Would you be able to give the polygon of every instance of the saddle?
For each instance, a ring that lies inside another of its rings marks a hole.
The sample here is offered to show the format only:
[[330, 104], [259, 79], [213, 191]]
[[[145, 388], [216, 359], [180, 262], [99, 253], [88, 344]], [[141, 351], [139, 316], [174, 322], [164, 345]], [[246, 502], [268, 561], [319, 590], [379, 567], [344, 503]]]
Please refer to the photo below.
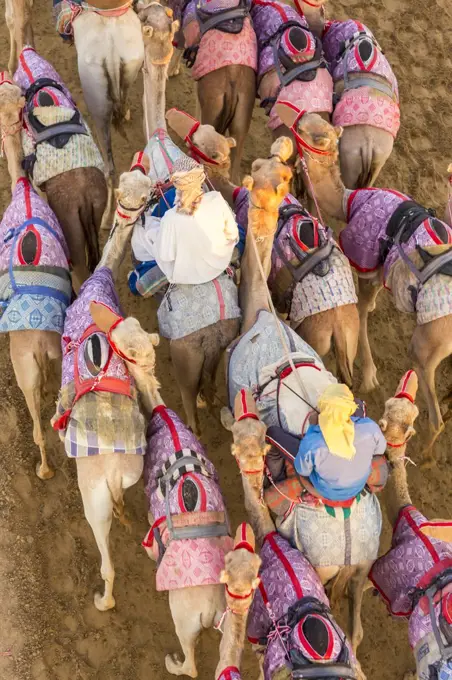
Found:
[[245, 18], [249, 16], [251, 4], [249, 0], [238, 0], [236, 7], [225, 8], [220, 11], [212, 12], [205, 9], [207, 5], [201, 6], [201, 0], [196, 3], [196, 15], [199, 25], [201, 37], [209, 30], [216, 29], [226, 33], [234, 34], [238, 34], [242, 31]]
[[[308, 274], [312, 273], [320, 277], [327, 275], [330, 270], [329, 258], [335, 246], [331, 229], [325, 230], [319, 226], [319, 222], [298, 204], [288, 204], [280, 206], [277, 230], [274, 241], [274, 250], [284, 265], [276, 274], [272, 289], [277, 305], [286, 308], [290, 301], [294, 286], [302, 281]], [[293, 226], [288, 224], [294, 217]], [[291, 256], [287, 257], [290, 250]]]
[[[452, 660], [452, 593], [448, 592], [444, 595], [447, 588], [451, 586], [452, 582], [452, 567], [448, 567], [437, 576], [436, 576], [424, 587], [420, 587], [416, 589], [413, 595], [413, 603], [415, 607], [418, 603], [428, 614], [431, 622], [432, 630], [440, 652], [440, 662], [447, 663]], [[435, 606], [439, 600], [441, 603], [438, 619], [435, 612]]]
[[[32, 83], [25, 93], [26, 104], [25, 108], [28, 124], [32, 132], [35, 147], [42, 142], [47, 142], [56, 149], [60, 149], [64, 148], [74, 134], [88, 136], [88, 131], [82, 120], [80, 112], [74, 107], [74, 113], [71, 119], [68, 121], [51, 124], [46, 126], [40, 122], [34, 113], [35, 105], [34, 100], [37, 95], [40, 100], [38, 105], [45, 106], [55, 106], [53, 99], [46, 93], [41, 92], [45, 88], [50, 88], [58, 90], [67, 96], [67, 91], [57, 82], [50, 78], [43, 77], [38, 79]], [[36, 161], [36, 154], [32, 153], [23, 160], [23, 167], [28, 173], [33, 174], [33, 168]]]
[[433, 231], [438, 239], [444, 244], [448, 244], [448, 233], [444, 224], [436, 218], [433, 210], [427, 209], [413, 201], [408, 200], [401, 203], [394, 212], [388, 223], [385, 237], [380, 242], [380, 260], [385, 261], [392, 247], [396, 246], [400, 256], [421, 285], [425, 284], [431, 277], [438, 273], [452, 276], [452, 248], [439, 255], [431, 255], [419, 246], [415, 247], [425, 265], [419, 270], [403, 249], [402, 244], [406, 244], [422, 223], [428, 221], [429, 229]]
[[[336, 64], [344, 59], [343, 89], [341, 93], [335, 93], [334, 98], [334, 106], [339, 101], [343, 93], [349, 90], [364, 87], [370, 87], [379, 91], [395, 100], [396, 94], [390, 85], [383, 82], [373, 76], [369, 71], [378, 56], [378, 52], [384, 53], [374, 36], [363, 30], [357, 32], [348, 40], [344, 41], [342, 48], [336, 60]], [[353, 80], [349, 79], [350, 74], [348, 70], [348, 56], [353, 50], [356, 60], [362, 71], [354, 74]]]
[[287, 86], [295, 80], [299, 80], [305, 82], [309, 82], [315, 79], [318, 69], [327, 67], [326, 61], [323, 56], [321, 40], [314, 36], [316, 47], [313, 58], [309, 61], [302, 64], [297, 63], [290, 58], [282, 48], [280, 44], [281, 36], [285, 30], [291, 26], [299, 26], [296, 22], [291, 21], [281, 25], [275, 35], [271, 38], [271, 42], [274, 58], [275, 68], [282, 87]]

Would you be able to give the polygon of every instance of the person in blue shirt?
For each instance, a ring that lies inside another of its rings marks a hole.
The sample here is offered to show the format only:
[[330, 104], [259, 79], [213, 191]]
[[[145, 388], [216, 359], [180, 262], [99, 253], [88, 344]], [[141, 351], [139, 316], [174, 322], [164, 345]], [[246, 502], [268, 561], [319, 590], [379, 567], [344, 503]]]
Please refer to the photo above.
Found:
[[318, 401], [318, 422], [311, 422], [305, 435], [301, 440], [290, 435], [278, 434], [275, 428], [268, 428], [267, 441], [284, 453], [296, 454], [293, 462], [295, 469], [300, 476], [307, 478], [314, 489], [324, 499], [333, 501], [346, 501], [354, 498], [363, 490], [372, 471], [372, 461], [375, 456], [383, 456], [386, 449], [386, 440], [377, 423], [369, 418], [356, 415], [357, 405], [349, 388], [341, 384], [332, 384], [326, 388]]

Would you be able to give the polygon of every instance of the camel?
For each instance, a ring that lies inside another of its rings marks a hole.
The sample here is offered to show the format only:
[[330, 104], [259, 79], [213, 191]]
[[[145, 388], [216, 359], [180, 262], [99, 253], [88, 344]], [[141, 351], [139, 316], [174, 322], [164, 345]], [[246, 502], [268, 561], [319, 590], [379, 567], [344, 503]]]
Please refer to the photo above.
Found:
[[448, 199], [445, 212], [444, 219], [445, 222], [452, 226], [452, 164], [449, 164], [447, 171], [448, 173]]
[[299, 13], [305, 17], [311, 31], [317, 38], [321, 39], [322, 37], [325, 25], [325, 8], [326, 0], [293, 0], [295, 6]]
[[[221, 580], [225, 585], [225, 592], [226, 608], [221, 628], [223, 633], [220, 644], [220, 659], [215, 672], [215, 680], [241, 680], [240, 670], [242, 653], [245, 641], [247, 619], [252, 600], [247, 597], [243, 598], [240, 593], [253, 593], [258, 583], [258, 572], [261, 562], [260, 558], [255, 560], [255, 540], [253, 531], [249, 525], [243, 524], [237, 529], [234, 545], [234, 550], [225, 556], [225, 567], [221, 575]], [[240, 595], [239, 599], [233, 596]]]
[[64, 332], [63, 380], [56, 411], [52, 421], [54, 429], [58, 430], [68, 455], [76, 458], [78, 482], [86, 518], [92, 529], [101, 557], [101, 575], [105, 585], [104, 594], [96, 593], [93, 602], [100, 612], [115, 607], [113, 592], [115, 573], [109, 546], [109, 535], [113, 513], [125, 524], [123, 492], [141, 478], [145, 448], [146, 418], [140, 407], [136, 385], [142, 400], [155, 398], [159, 387], [155, 374], [155, 347], [159, 341], [158, 335], [145, 333], [136, 319], [121, 317], [114, 284], [134, 223], [146, 206], [152, 184], [150, 179], [132, 166], [131, 172], [122, 174], [116, 196], [118, 203], [114, 224], [96, 271], [84, 284], [77, 299], [67, 311]]
[[8, 65], [8, 72], [13, 74], [17, 67], [19, 57], [24, 45], [34, 46], [34, 40], [32, 20], [33, 0], [6, 0], [5, 5], [5, 18], [10, 34], [10, 55]]
[[145, 134], [146, 144], [156, 129], [166, 129], [165, 106], [166, 81], [168, 76], [168, 69], [173, 53], [173, 40], [181, 22], [173, 19], [173, 13], [171, 9], [156, 2], [147, 3], [143, 0], [137, 3], [135, 9], [142, 24], [142, 29], [145, 53], [143, 74], [144, 92], [143, 99]]
[[[195, 55], [192, 76], [197, 82], [197, 92], [200, 109], [200, 119], [202, 123], [212, 125], [219, 133], [226, 134], [227, 129], [230, 135], [234, 137], [236, 144], [232, 152], [232, 165], [231, 172], [234, 181], [240, 182], [240, 169], [246, 136], [250, 126], [256, 92], [257, 46], [256, 38], [249, 15], [246, 2], [240, 3], [239, 8], [221, 5], [222, 10], [239, 12], [237, 17], [229, 19], [224, 28], [219, 20], [212, 28], [205, 30], [202, 22], [212, 21], [212, 16], [221, 21], [221, 12], [209, 11], [209, 0], [201, 3], [191, 2], [185, 5], [182, 17], [183, 30], [185, 38], [185, 47]], [[239, 25], [230, 33], [228, 25], [242, 21], [241, 31], [237, 32]], [[199, 12], [203, 12], [203, 20], [201, 21]]]
[[93, 0], [90, 4], [90, 8], [82, 7], [74, 14], [69, 2], [62, 0], [56, 8], [58, 30], [63, 37], [73, 36], [77, 54], [78, 69], [85, 101], [94, 123], [105, 166], [108, 191], [107, 207], [104, 214], [102, 228], [109, 229], [114, 205], [113, 189], [115, 181], [115, 169], [111, 139], [111, 124], [124, 135], [124, 121], [129, 120], [130, 114], [127, 103], [129, 89], [134, 83], [143, 64], [144, 50], [140, 20], [132, 8], [132, 2], [126, 4], [121, 0]]
[[[346, 189], [341, 179], [338, 163], [338, 145], [341, 129], [332, 126], [315, 114], [301, 115], [280, 103], [279, 115], [296, 130], [299, 140], [299, 149], [303, 156], [317, 200], [322, 211], [337, 219], [349, 223], [340, 236], [341, 246], [353, 265], [358, 266], [360, 331], [359, 341], [363, 376], [362, 389], [367, 392], [378, 386], [377, 371], [374, 363], [368, 338], [368, 315], [375, 307], [377, 296], [383, 285], [383, 278], [391, 290], [398, 310], [417, 314], [417, 324], [411, 340], [410, 350], [428, 407], [431, 435], [430, 443], [424, 453], [425, 465], [431, 465], [433, 461], [432, 447], [444, 426], [435, 387], [435, 371], [440, 362], [452, 353], [452, 336], [449, 330], [452, 323], [452, 314], [448, 312], [447, 304], [439, 312], [432, 303], [432, 299], [441, 299], [441, 291], [446, 291], [446, 301], [451, 296], [452, 283], [449, 277], [436, 273], [421, 285], [406, 260], [402, 258], [396, 248], [392, 248], [382, 262], [378, 249], [378, 239], [386, 235], [385, 227], [400, 204], [410, 198], [391, 190], [368, 189], [351, 192]], [[446, 224], [436, 220], [428, 222], [428, 230], [423, 232], [422, 221], [417, 229], [421, 231], [418, 242], [427, 253], [426, 258], [448, 252], [452, 241], [452, 233]], [[371, 231], [358, 243], [352, 233], [363, 210], [353, 208], [354, 200], [366, 201], [367, 215], [376, 208], [368, 200], [384, 201], [385, 221], [382, 217]], [[424, 261], [413, 248], [410, 257], [415, 268], [420, 268]], [[416, 305], [412, 299], [408, 285], [418, 287]], [[420, 207], [424, 220], [430, 220], [431, 216], [424, 208]], [[366, 258], [367, 271], [363, 271], [360, 263], [362, 256]]]
[[343, 133], [339, 141], [341, 174], [346, 187], [350, 189], [369, 187], [373, 186], [385, 163], [391, 154], [400, 125], [399, 97], [397, 80], [387, 59], [370, 30], [358, 21], [331, 21], [326, 25], [322, 38], [324, 53], [334, 81], [335, 106], [332, 118], [333, 125], [343, 125]]
[[[375, 562], [370, 573], [370, 579], [383, 598], [390, 612], [394, 614], [403, 611], [409, 620], [408, 632], [410, 644], [416, 660], [417, 672], [405, 674], [404, 680], [419, 680], [432, 674], [441, 677], [441, 664], [450, 669], [450, 647], [446, 647], [450, 639], [450, 618], [440, 613], [440, 606], [434, 604], [442, 601], [444, 605], [443, 612], [447, 612], [446, 604], [449, 598], [451, 577], [446, 566], [452, 558], [452, 522], [447, 520], [427, 520], [412, 503], [407, 478], [407, 461], [406, 450], [408, 441], [416, 433], [413, 426], [419, 412], [415, 403], [418, 384], [416, 373], [410, 370], [402, 380], [394, 397], [386, 401], [385, 412], [379, 424], [388, 440], [387, 456], [392, 469], [388, 483], [387, 500], [388, 517], [394, 529], [390, 551]], [[415, 566], [407, 571], [405, 567], [414, 553], [416, 555]], [[391, 586], [391, 576], [397, 572], [398, 577]], [[413, 593], [424, 595], [414, 598]]]
[[[359, 318], [356, 306], [356, 296], [349, 265], [342, 255], [333, 254], [334, 260], [333, 268], [328, 276], [323, 278], [310, 274], [311, 279], [306, 281], [308, 291], [312, 288], [319, 291], [322, 301], [331, 299], [330, 287], [333, 291], [337, 285], [337, 294], [332, 296], [331, 302], [342, 303], [338, 306], [308, 315], [300, 322], [291, 324], [295, 331], [304, 340], [322, 357], [328, 354], [334, 341], [338, 374], [343, 382], [351, 386], [353, 373], [353, 364], [357, 353], [359, 329]], [[208, 126], [197, 127], [192, 118], [180, 111], [170, 110], [167, 114], [168, 123], [187, 144], [191, 154], [204, 164], [210, 180], [215, 189], [219, 191], [235, 211], [238, 222], [244, 227], [247, 223], [248, 193], [246, 189], [237, 187], [229, 180], [229, 148], [233, 140], [227, 139]], [[286, 162], [292, 154], [292, 144], [276, 141], [271, 148], [270, 154]], [[270, 287], [278, 282], [281, 263], [273, 246], [271, 277]], [[294, 285], [292, 299], [301, 300], [305, 299], [304, 282], [299, 282]], [[289, 194], [284, 197], [280, 207], [296, 201]], [[294, 282], [289, 274], [285, 279], [284, 293]], [[337, 284], [333, 278], [329, 284], [331, 277], [337, 277]], [[278, 307], [279, 311], [283, 312], [288, 310]], [[343, 295], [339, 299], [339, 290]], [[284, 241], [284, 233], [280, 238]], [[191, 133], [193, 126], [196, 130]]]
[[[70, 252], [73, 278], [73, 287], [76, 292], [93, 271], [100, 257], [98, 235], [107, 199], [107, 188], [103, 172], [102, 158], [86, 125], [80, 117], [76, 127], [80, 130], [70, 135], [63, 146], [54, 147], [52, 143], [58, 135], [58, 131], [46, 141], [36, 144], [30, 131], [32, 118], [37, 126], [44, 125], [49, 128], [63, 119], [67, 121], [79, 114], [64, 83], [52, 66], [32, 49], [27, 47], [20, 52], [20, 64], [12, 81], [8, 73], [4, 73], [0, 86], [0, 125], [5, 142], [5, 149], [13, 188], [17, 178], [17, 167], [25, 159], [35, 158], [34, 163], [25, 165], [35, 185], [46, 194], [49, 205], [60, 223]], [[35, 91], [28, 101], [23, 95], [36, 80], [38, 73], [44, 73], [57, 87], [47, 86], [45, 92], [41, 89]], [[12, 126], [10, 121], [15, 119], [18, 124]], [[43, 101], [35, 104], [39, 96]]]

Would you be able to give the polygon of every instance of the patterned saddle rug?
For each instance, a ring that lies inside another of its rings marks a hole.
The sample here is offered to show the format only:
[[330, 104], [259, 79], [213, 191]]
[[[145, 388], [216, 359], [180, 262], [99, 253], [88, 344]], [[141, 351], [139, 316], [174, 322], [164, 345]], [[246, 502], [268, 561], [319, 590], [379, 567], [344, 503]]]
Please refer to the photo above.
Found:
[[27, 47], [22, 50], [19, 59], [19, 65], [14, 77], [15, 82], [20, 86], [26, 99], [22, 143], [25, 158], [24, 166], [36, 185], [40, 186], [49, 179], [70, 170], [83, 167], [95, 167], [103, 172], [103, 160], [90, 132], [62, 79], [53, 67], [32, 48]]
[[409, 618], [409, 641], [416, 657], [417, 675], [420, 680], [439, 679], [450, 680], [452, 669], [452, 540], [452, 522], [436, 521], [429, 522], [414, 506], [407, 506], [401, 510], [394, 530], [391, 549], [373, 564], [369, 577], [384, 600], [392, 616]]
[[111, 0], [109, 8], [95, 6], [107, 4], [103, 2], [98, 2], [95, 0], [91, 3], [84, 2], [83, 0], [53, 0], [53, 11], [56, 24], [56, 30], [64, 40], [69, 41], [73, 40], [73, 23], [82, 12], [91, 11], [105, 17], [116, 17], [121, 16], [127, 12], [133, 4], [133, 0]]
[[[384, 284], [393, 290], [395, 305], [402, 312], [418, 312], [418, 323], [424, 323], [452, 313], [452, 305], [448, 291], [451, 284], [443, 280], [452, 274], [450, 262], [452, 258], [452, 230], [450, 226], [434, 217], [431, 212], [410, 200], [408, 196], [393, 190], [371, 188], [352, 191], [346, 190], [344, 197], [344, 210], [347, 216], [347, 225], [340, 235], [340, 244], [353, 267], [362, 272], [372, 272], [383, 266]], [[444, 274], [439, 286], [433, 274]], [[403, 269], [401, 280], [398, 267], [402, 262], [406, 265]], [[413, 257], [421, 258], [420, 265], [415, 264]], [[435, 257], [431, 258], [428, 253], [433, 250]], [[440, 253], [434, 252], [439, 247]]]
[[260, 416], [267, 426], [276, 425], [295, 435], [303, 435], [309, 425], [309, 416], [317, 404], [318, 398], [329, 383], [337, 382], [335, 377], [326, 370], [320, 358], [312, 348], [284, 323], [280, 322], [284, 334], [297, 372], [303, 384], [303, 394], [299, 397], [300, 388], [297, 380], [285, 358], [280, 336], [272, 314], [262, 309], [252, 328], [238, 339], [228, 350], [228, 365], [227, 374], [229, 401], [231, 408], [237, 394], [243, 389], [252, 390]]
[[[264, 657], [264, 680], [271, 680], [280, 669], [288, 668], [292, 670], [303, 669], [313, 674], [314, 663], [328, 664], [335, 676], [345, 679], [354, 678], [352, 667], [355, 661], [351, 648], [333, 617], [329, 608], [329, 602], [319, 577], [307, 559], [284, 538], [275, 532], [266, 536], [260, 554], [262, 565], [260, 572], [261, 583], [255, 594], [248, 618], [248, 638], [251, 643], [265, 646]], [[329, 642], [323, 651], [323, 655], [318, 655], [309, 643], [305, 631], [310, 616], [322, 619]], [[288, 659], [287, 647], [292, 651]]]
[[391, 67], [371, 31], [358, 21], [349, 20], [327, 22], [322, 40], [324, 52], [335, 84], [335, 108], [333, 116], [334, 125], [346, 126], [364, 124], [371, 125], [388, 131], [395, 138], [400, 126], [399, 98], [397, 80]]
[[154, 409], [147, 433], [147, 450], [144, 461], [144, 483], [150, 511], [155, 521], [143, 541], [143, 545], [152, 559], [157, 560], [156, 588], [160, 591], [220, 583], [220, 574], [224, 567], [224, 556], [234, 547], [229, 532], [229, 522], [216, 471], [206, 455], [203, 446], [175, 413], [164, 406], [159, 406]]
[[4, 213], [0, 226], [0, 333], [23, 330], [37, 330], [63, 332], [64, 315], [71, 298], [71, 281], [69, 272], [68, 251], [60, 225], [50, 207], [36, 193], [27, 179], [20, 178], [15, 187], [10, 204]]
[[140, 412], [133, 380], [110, 338], [95, 325], [90, 313], [90, 306], [93, 301], [103, 304], [115, 314], [119, 321], [122, 317], [120, 306], [111, 271], [104, 267], [97, 270], [81, 287], [78, 298], [67, 310], [62, 341], [63, 360], [62, 367], [62, 382], [55, 415], [52, 421], [54, 429], [59, 431], [68, 457], [79, 457], [118, 452], [118, 453], [143, 455], [145, 451], [145, 428], [144, 419]]

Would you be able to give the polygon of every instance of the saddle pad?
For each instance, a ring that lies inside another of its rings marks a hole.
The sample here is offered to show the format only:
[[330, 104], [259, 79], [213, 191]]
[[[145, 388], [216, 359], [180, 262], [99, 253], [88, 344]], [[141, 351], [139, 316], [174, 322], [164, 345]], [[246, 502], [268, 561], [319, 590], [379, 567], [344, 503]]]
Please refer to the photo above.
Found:
[[[36, 161], [33, 167], [33, 180], [36, 186], [40, 186], [48, 180], [67, 171], [83, 167], [95, 167], [104, 172], [104, 167], [101, 155], [86, 124], [88, 135], [73, 134], [62, 149], [56, 148], [48, 142], [43, 142], [35, 146], [31, 129], [26, 120], [22, 132], [22, 144], [25, 158], [35, 152]], [[13, 78], [22, 89], [24, 94], [29, 87], [40, 78], [48, 78], [54, 80], [63, 88], [64, 92], [50, 86], [42, 89], [34, 96], [32, 109], [39, 122], [46, 126], [71, 120], [77, 109], [67, 88], [59, 75], [51, 65], [32, 48], [25, 48], [22, 52], [19, 59], [19, 66]], [[49, 106], [40, 104], [40, 96], [45, 94], [52, 99], [53, 105]]]
[[[326, 68], [319, 68], [313, 81], [304, 81], [296, 80], [281, 89], [278, 95], [276, 90], [272, 96], [277, 96], [277, 101], [288, 101], [296, 105], [299, 109], [314, 113], [319, 113], [326, 112], [331, 113], [333, 109], [332, 97], [333, 93], [333, 86], [331, 76]], [[275, 130], [283, 124], [281, 120], [275, 111], [274, 105], [269, 116], [268, 126], [270, 130]]]
[[[20, 178], [14, 189], [11, 202], [5, 211], [0, 226], [0, 332], [7, 332], [17, 330], [44, 330], [62, 333], [63, 329], [64, 314], [71, 297], [71, 285], [68, 260], [68, 251], [60, 225], [47, 203], [40, 198], [26, 178]], [[28, 225], [23, 226], [27, 220], [31, 221]]]
[[342, 95], [334, 110], [333, 119], [333, 125], [344, 127], [358, 125], [369, 125], [389, 132], [395, 139], [400, 127], [400, 109], [398, 104], [382, 93], [369, 87], [360, 87], [346, 92]]
[[[260, 416], [267, 425], [279, 425], [297, 435], [302, 425], [305, 411], [309, 412], [312, 408], [298, 399], [296, 403], [297, 419], [298, 428], [293, 431], [282, 412], [280, 424], [277, 411], [277, 379], [270, 382], [269, 377], [275, 374], [276, 367], [285, 362], [284, 353], [279, 334], [272, 314], [263, 310], [259, 314], [254, 326], [228, 349], [228, 369], [227, 374], [229, 401], [231, 408], [234, 403], [236, 394], [242, 389], [248, 389], [253, 392]], [[303, 357], [312, 360], [318, 368], [300, 368], [299, 371], [308, 371], [315, 374], [316, 385], [321, 382], [319, 373], [324, 370], [323, 363], [313, 349], [285, 324], [281, 322], [288, 346], [294, 361]], [[291, 388], [299, 390], [292, 375]], [[261, 388], [268, 383], [268, 387], [264, 394], [260, 393]], [[303, 383], [306, 378], [303, 373]], [[263, 372], [266, 376], [263, 380]]]
[[158, 310], [157, 314], [160, 335], [170, 339], [179, 339], [213, 324], [221, 320], [241, 318], [241, 312], [238, 302], [238, 294], [237, 287], [232, 279], [226, 274], [222, 274], [212, 281], [203, 284], [193, 285], [187, 285], [179, 284], [170, 286]]
[[246, 17], [244, 21], [242, 31], [236, 34], [226, 33], [218, 29], [208, 30], [201, 39], [195, 62], [191, 72], [194, 80], [198, 80], [209, 73], [230, 65], [243, 65], [257, 72], [257, 40], [250, 18]]
[[303, 553], [314, 567], [355, 565], [367, 560], [372, 561], [377, 558], [382, 524], [381, 510], [377, 497], [373, 494], [362, 495], [351, 507], [350, 517], [345, 518], [343, 509], [335, 508], [335, 517], [326, 511], [325, 506], [313, 506], [302, 503], [296, 505], [285, 519], [277, 521], [278, 531]]
[[148, 175], [154, 183], [164, 184], [168, 182], [171, 174], [172, 174], [175, 161], [186, 156], [172, 140], [166, 131], [162, 129], [158, 129], [151, 136], [146, 146], [144, 153], [148, 156], [150, 164], [150, 169]]
[[[422, 608], [423, 597], [413, 609], [412, 595], [415, 588], [427, 586], [433, 578], [452, 565], [452, 544], [441, 540], [433, 536], [426, 536], [422, 530], [423, 526], [432, 524], [413, 506], [407, 506], [400, 511], [398, 519], [394, 527], [391, 549], [375, 562], [368, 576], [383, 598], [390, 612], [397, 617], [409, 617], [409, 641], [413, 649], [424, 637], [432, 632], [430, 617], [424, 615]], [[435, 610], [438, 617], [439, 611], [439, 603]]]

